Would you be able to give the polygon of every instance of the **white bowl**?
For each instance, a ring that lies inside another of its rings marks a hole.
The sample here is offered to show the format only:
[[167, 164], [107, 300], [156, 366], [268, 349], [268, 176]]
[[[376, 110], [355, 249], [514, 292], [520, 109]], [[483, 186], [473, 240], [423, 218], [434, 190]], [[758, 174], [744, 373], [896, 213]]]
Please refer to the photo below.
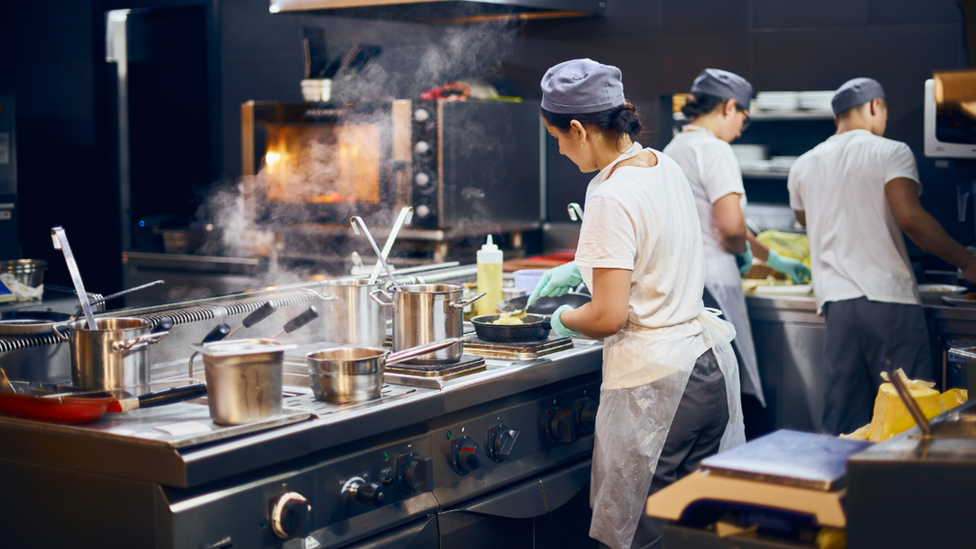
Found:
[[966, 291], [966, 287], [962, 286], [946, 284], [920, 284], [918, 287], [919, 294], [923, 305], [943, 305], [942, 296], [951, 296], [961, 294]]

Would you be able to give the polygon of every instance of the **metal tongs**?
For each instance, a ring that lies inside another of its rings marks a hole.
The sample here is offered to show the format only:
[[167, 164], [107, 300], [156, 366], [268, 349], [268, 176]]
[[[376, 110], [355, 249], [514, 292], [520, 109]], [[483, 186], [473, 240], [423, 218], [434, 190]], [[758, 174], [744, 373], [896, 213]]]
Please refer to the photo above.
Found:
[[[350, 223], [356, 235], [364, 233], [377, 256], [381, 264], [387, 273], [391, 282], [398, 292], [403, 292], [402, 288], [395, 278], [381, 251], [369, 231], [363, 219], [359, 216], [354, 216], [350, 219]], [[361, 227], [362, 233], [360, 231]]]
[[51, 233], [54, 248], [62, 251], [78, 297], [86, 319], [89, 330], [96, 330], [96, 324], [89, 299], [86, 291], [76, 262], [67, 239], [64, 229], [60, 226], [56, 226], [52, 228]]
[[[407, 206], [402, 208], [394, 224], [382, 250], [382, 260], [387, 258], [394, 244], [396, 238], [402, 226], [411, 222], [413, 211], [413, 207]], [[379, 276], [382, 265], [380, 261], [377, 261], [369, 278], [368, 284], [374, 284]]]

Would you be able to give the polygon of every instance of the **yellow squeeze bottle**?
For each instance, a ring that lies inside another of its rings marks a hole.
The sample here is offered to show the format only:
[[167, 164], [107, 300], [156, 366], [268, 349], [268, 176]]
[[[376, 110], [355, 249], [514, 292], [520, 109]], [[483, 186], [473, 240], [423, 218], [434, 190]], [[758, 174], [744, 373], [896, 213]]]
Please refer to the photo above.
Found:
[[484, 292], [487, 294], [474, 304], [478, 315], [492, 314], [496, 313], [497, 303], [502, 300], [502, 275], [503, 253], [493, 242], [490, 234], [486, 242], [477, 253], [477, 287], [478, 293]]

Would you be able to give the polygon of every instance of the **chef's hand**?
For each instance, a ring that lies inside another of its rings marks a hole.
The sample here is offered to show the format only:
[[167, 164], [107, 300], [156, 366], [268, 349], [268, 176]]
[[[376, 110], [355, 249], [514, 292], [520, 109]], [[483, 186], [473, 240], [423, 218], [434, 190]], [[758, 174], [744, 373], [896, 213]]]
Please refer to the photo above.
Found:
[[578, 266], [574, 262], [570, 262], [545, 272], [530, 296], [528, 301], [528, 305], [532, 305], [539, 297], [548, 296], [563, 296], [583, 282]]
[[765, 262], [770, 268], [790, 276], [795, 284], [801, 284], [804, 280], [808, 280], [812, 277], [810, 270], [798, 260], [783, 257], [770, 248], [768, 257]]
[[559, 337], [575, 337], [579, 335], [578, 332], [568, 328], [561, 322], [560, 317], [561, 313], [567, 310], [574, 310], [570, 305], [562, 305], [554, 312], [551, 318], [551, 323], [552, 329]]
[[735, 255], [736, 262], [739, 269], [740, 275], [745, 275], [751, 268], [753, 256], [752, 257], [751, 247], [747, 241], [745, 251]]

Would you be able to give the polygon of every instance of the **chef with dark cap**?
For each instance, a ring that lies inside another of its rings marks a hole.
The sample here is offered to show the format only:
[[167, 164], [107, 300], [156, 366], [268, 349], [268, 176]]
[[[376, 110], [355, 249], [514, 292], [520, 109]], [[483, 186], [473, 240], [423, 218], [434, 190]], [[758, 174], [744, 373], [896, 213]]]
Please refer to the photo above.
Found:
[[840, 86], [832, 100], [837, 133], [798, 159], [791, 168], [788, 181], [790, 203], [799, 222], [808, 228], [817, 311], [827, 319], [824, 346], [825, 398], [823, 429], [832, 434], [848, 433], [870, 422], [873, 402], [882, 379], [883, 361], [889, 360], [892, 368], [902, 368], [909, 378], [932, 380], [933, 372], [927, 327], [902, 233], [907, 234], [918, 247], [960, 268], [967, 279], [976, 283], [976, 258], [948, 235], [941, 226], [920, 204], [921, 186], [913, 153], [906, 144], [884, 138], [888, 111], [882, 85], [870, 78], [856, 78]]
[[662, 521], [643, 515], [646, 496], [693, 471], [703, 458], [744, 441], [736, 362], [730, 344], [735, 328], [702, 305], [702, 238], [691, 190], [679, 166], [665, 154], [643, 147], [633, 140], [643, 129], [635, 108], [625, 97], [619, 69], [587, 59], [577, 59], [552, 66], [542, 79], [542, 117], [548, 133], [557, 141], [560, 153], [575, 163], [583, 173], [598, 172], [587, 188], [585, 209], [575, 261], [547, 272], [530, 298], [530, 302], [542, 295], [561, 295], [582, 281], [591, 290], [593, 301], [576, 309], [563, 305], [552, 314], [552, 327], [558, 335], [604, 338], [602, 383], [596, 420], [591, 483], [592, 537], [615, 549], [659, 547]]
[[790, 276], [798, 283], [810, 276], [809, 270], [799, 261], [783, 257], [761, 244], [746, 227], [743, 211], [747, 202], [740, 167], [730, 143], [739, 137], [747, 122], [753, 87], [745, 78], [725, 70], [710, 68], [700, 73], [693, 83], [682, 112], [689, 121], [663, 150], [682, 167], [692, 189], [703, 235], [705, 306], [719, 308], [736, 328], [736, 337], [733, 342], [742, 371], [742, 393], [756, 398], [761, 406], [765, 404], [741, 277], [751, 268], [753, 254], [772, 268]]

